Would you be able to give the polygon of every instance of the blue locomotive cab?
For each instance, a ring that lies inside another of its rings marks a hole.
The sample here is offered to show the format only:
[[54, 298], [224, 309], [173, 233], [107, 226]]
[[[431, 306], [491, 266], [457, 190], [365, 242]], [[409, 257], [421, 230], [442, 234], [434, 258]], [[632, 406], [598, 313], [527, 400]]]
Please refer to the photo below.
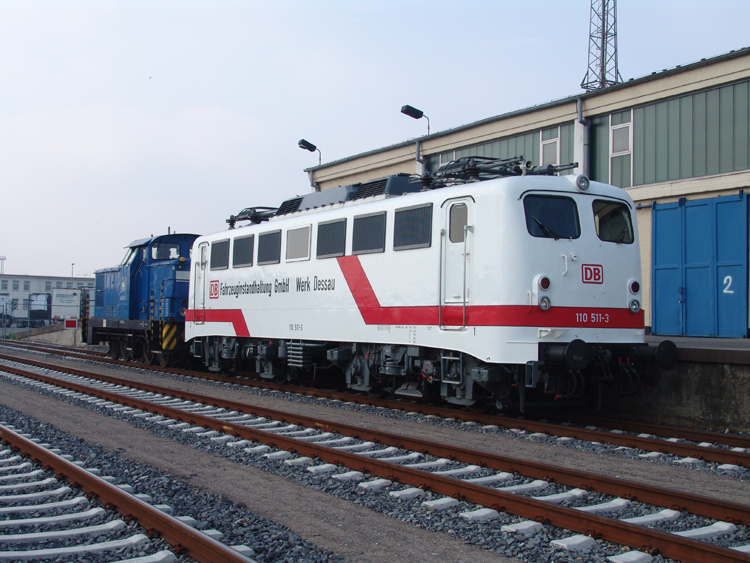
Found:
[[184, 322], [188, 301], [191, 247], [198, 235], [188, 234], [168, 234], [134, 241], [128, 246], [125, 256], [118, 266], [97, 271], [94, 314], [87, 327], [87, 340], [90, 344], [108, 342], [112, 357], [130, 359], [142, 357], [150, 363], [156, 360], [166, 366], [180, 353], [184, 343]]

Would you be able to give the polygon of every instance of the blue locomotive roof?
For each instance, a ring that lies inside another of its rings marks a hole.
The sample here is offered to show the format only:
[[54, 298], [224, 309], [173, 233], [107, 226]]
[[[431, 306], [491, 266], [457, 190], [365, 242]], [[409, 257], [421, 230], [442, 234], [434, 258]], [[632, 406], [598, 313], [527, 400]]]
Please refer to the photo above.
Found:
[[124, 248], [132, 248], [142, 246], [147, 244], [157, 239], [164, 237], [171, 236], [190, 237], [197, 238], [199, 235], [188, 233], [169, 233], [171, 234], [153, 236], [148, 238], [140, 239], [135, 240]]

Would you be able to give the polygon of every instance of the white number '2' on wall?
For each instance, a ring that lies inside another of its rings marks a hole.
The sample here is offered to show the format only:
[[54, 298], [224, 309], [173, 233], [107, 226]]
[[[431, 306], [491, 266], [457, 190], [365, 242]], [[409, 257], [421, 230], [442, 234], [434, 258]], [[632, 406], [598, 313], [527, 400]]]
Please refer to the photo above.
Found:
[[725, 286], [723, 290], [723, 293], [729, 294], [733, 294], [734, 292], [735, 291], [730, 289], [732, 284], [732, 276], [726, 276], [723, 282]]

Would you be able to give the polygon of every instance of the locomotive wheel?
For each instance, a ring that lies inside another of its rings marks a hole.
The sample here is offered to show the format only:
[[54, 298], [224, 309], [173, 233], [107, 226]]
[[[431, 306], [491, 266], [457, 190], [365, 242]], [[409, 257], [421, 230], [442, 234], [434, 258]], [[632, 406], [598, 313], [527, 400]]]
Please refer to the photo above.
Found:
[[150, 343], [146, 342], [143, 346], [142, 356], [144, 361], [147, 365], [154, 365], [156, 361], [156, 355], [152, 352]]
[[131, 361], [133, 358], [133, 353], [132, 348], [128, 350], [128, 343], [126, 339], [120, 340], [120, 354], [121, 358], [125, 361]]
[[158, 358], [158, 362], [161, 367], [169, 367], [173, 364], [174, 358], [174, 353], [163, 353], [161, 354], [155, 354]]
[[109, 348], [108, 352], [109, 356], [113, 359], [119, 359], [121, 354], [120, 346], [120, 342], [116, 339], [109, 340]]

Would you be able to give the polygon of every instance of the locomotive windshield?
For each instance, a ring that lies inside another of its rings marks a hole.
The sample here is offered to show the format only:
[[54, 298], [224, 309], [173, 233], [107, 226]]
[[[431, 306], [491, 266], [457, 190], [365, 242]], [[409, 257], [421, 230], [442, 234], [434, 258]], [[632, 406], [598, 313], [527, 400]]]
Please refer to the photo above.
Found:
[[594, 218], [597, 234], [602, 241], [614, 242], [618, 244], [633, 244], [634, 238], [630, 214], [627, 206], [619, 202], [600, 200], [594, 200], [593, 205]]
[[532, 236], [540, 238], [553, 238], [557, 240], [561, 238], [574, 239], [580, 237], [580, 225], [576, 203], [571, 198], [545, 195], [529, 195], [524, 200], [524, 206], [528, 231]]
[[151, 252], [151, 258], [155, 260], [161, 260], [176, 259], [180, 257], [180, 247], [179, 243], [159, 242], [152, 245]]

